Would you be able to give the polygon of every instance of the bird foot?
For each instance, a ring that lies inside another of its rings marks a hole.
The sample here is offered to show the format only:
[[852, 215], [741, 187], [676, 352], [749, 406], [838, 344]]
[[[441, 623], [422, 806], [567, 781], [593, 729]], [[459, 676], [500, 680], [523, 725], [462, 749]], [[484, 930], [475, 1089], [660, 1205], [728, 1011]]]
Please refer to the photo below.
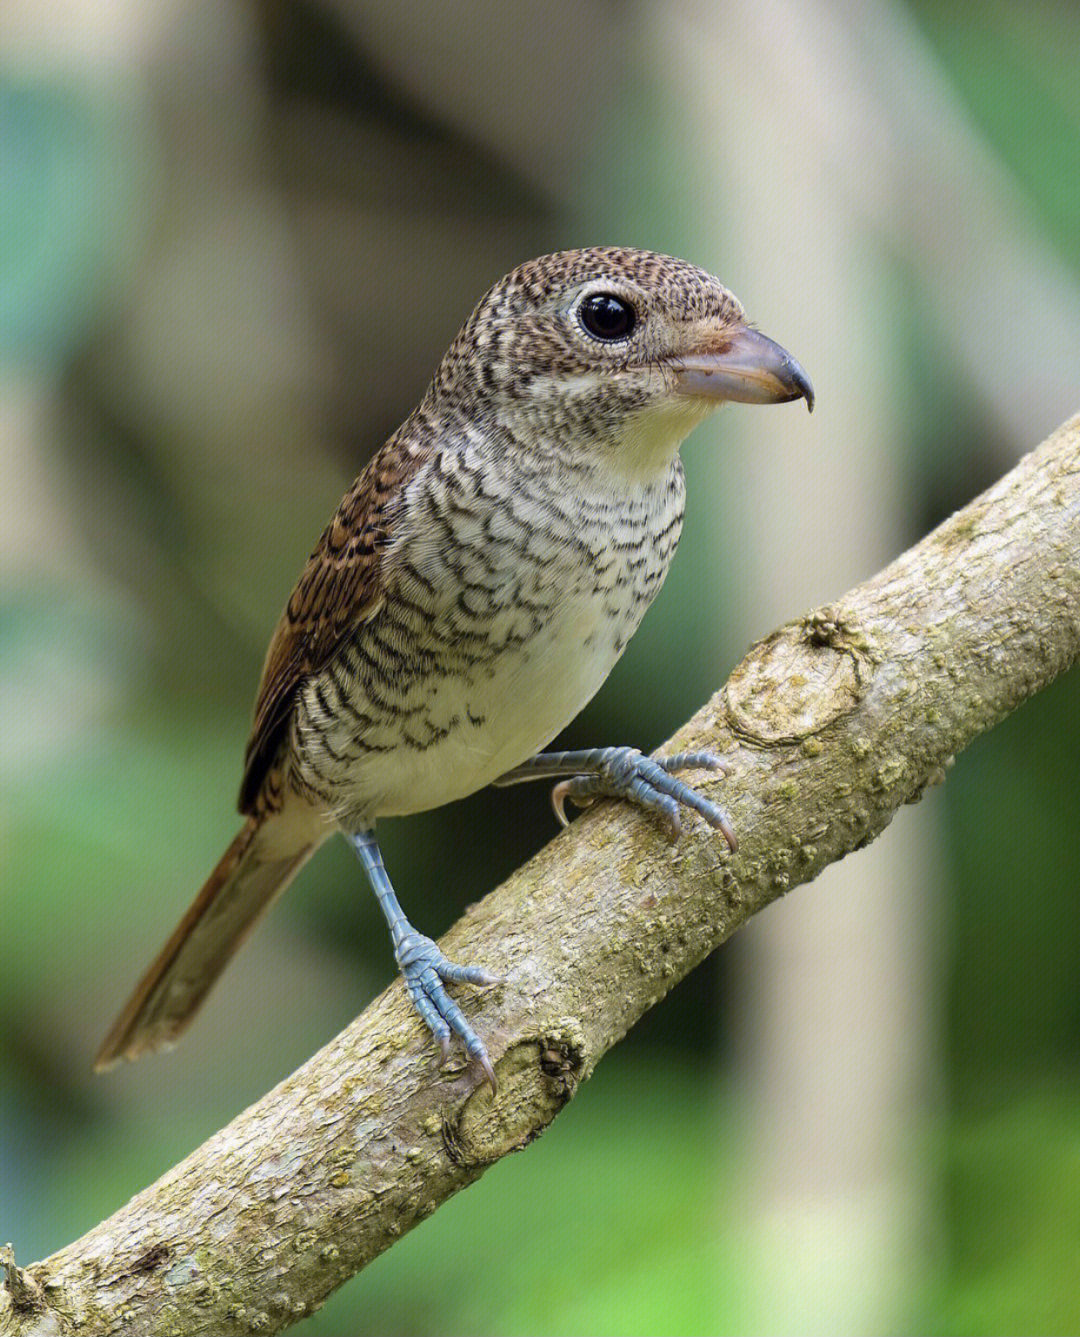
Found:
[[410, 930], [395, 946], [395, 956], [414, 1006], [439, 1045], [442, 1065], [449, 1059], [452, 1032], [460, 1037], [468, 1054], [479, 1064], [494, 1094], [496, 1090], [495, 1073], [485, 1046], [470, 1025], [461, 1009], [444, 989], [444, 982], [464, 982], [476, 985], [491, 985], [503, 982], [501, 978], [481, 968], [455, 964], [445, 957], [431, 938]]
[[654, 759], [629, 746], [598, 749], [596, 771], [563, 780], [552, 789], [552, 802], [558, 819], [564, 826], [569, 825], [564, 806], [567, 799], [582, 807], [589, 806], [599, 797], [615, 797], [629, 801], [657, 815], [672, 841], [681, 835], [680, 805], [696, 811], [713, 827], [721, 832], [732, 852], [738, 847], [728, 814], [672, 773], [693, 767], [726, 773], [722, 760], [711, 752], [682, 753]]

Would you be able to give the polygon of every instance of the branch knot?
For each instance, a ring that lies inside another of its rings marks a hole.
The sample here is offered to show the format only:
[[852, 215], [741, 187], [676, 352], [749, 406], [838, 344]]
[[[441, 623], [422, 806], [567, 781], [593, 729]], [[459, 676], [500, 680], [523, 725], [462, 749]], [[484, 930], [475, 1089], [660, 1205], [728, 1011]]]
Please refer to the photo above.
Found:
[[757, 643], [734, 671], [723, 692], [727, 720], [735, 734], [752, 745], [767, 747], [801, 742], [857, 707], [870, 685], [880, 653], [856, 618], [836, 604], [816, 609]]

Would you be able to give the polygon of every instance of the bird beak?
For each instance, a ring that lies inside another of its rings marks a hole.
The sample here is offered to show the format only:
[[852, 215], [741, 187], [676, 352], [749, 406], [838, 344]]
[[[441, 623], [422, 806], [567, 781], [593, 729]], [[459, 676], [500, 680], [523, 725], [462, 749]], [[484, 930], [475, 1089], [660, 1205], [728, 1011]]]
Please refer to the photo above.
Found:
[[808, 376], [796, 360], [782, 347], [754, 329], [740, 326], [725, 337], [715, 349], [672, 359], [670, 365], [675, 374], [676, 386], [679, 393], [709, 400], [755, 403], [779, 403], [804, 398], [811, 412], [814, 404], [814, 391]]

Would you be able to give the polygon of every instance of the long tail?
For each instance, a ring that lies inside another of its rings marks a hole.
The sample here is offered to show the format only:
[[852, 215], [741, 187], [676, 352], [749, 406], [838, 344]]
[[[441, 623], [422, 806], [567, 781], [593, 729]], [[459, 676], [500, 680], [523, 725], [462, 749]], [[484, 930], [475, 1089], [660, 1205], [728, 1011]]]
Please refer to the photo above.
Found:
[[329, 831], [305, 823], [298, 826], [282, 814], [263, 819], [250, 817], [236, 836], [110, 1029], [94, 1061], [98, 1072], [114, 1066], [120, 1059], [134, 1060], [144, 1054], [172, 1046], [193, 1019], [212, 986], [262, 914], [289, 883]]

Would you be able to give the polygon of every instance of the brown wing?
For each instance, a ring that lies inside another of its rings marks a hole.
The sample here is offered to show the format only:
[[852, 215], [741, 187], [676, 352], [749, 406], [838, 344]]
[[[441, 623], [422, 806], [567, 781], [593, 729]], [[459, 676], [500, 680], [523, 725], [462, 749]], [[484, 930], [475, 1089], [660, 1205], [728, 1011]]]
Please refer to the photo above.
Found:
[[380, 605], [379, 556], [388, 541], [403, 487], [431, 454], [431, 446], [416, 439], [419, 433], [407, 434], [407, 426], [388, 441], [352, 485], [313, 551], [277, 625], [269, 646], [256, 699], [252, 732], [248, 742], [238, 805], [241, 813], [253, 813], [263, 784], [285, 737], [295, 696], [304, 679], [324, 667], [349, 629], [373, 614]]

